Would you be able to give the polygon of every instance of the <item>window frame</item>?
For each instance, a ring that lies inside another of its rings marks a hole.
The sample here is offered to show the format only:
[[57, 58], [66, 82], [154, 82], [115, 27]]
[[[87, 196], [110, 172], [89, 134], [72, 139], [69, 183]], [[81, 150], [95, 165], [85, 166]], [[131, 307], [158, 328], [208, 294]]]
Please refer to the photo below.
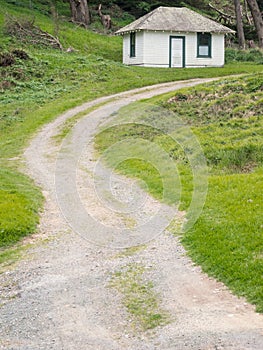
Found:
[[[208, 32], [201, 32], [197, 33], [197, 57], [200, 58], [211, 58], [212, 56], [212, 34]], [[198, 52], [200, 52], [200, 46], [207, 46], [208, 48], [208, 54], [206, 55], [202, 55]], [[207, 36], [208, 40], [208, 44], [206, 45], [202, 44], [201, 41], [203, 36]]]
[[135, 58], [136, 56], [136, 32], [131, 32], [130, 35], [130, 56], [131, 58]]

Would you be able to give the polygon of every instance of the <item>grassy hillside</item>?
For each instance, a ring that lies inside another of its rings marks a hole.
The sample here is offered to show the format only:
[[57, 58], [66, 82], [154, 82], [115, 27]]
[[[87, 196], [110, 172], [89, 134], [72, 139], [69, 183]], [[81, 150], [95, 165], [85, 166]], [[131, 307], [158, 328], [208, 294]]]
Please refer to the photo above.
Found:
[[[0, 0], [0, 61], [10, 55], [14, 61], [11, 65], [6, 66], [0, 65], [0, 89], [1, 93], [0, 116], [0, 162], [1, 166], [0, 181], [0, 246], [6, 247], [16, 242], [24, 236], [34, 232], [38, 221], [38, 212], [42, 202], [40, 191], [32, 184], [31, 180], [19, 172], [20, 156], [30, 137], [38, 130], [40, 126], [52, 120], [64, 111], [86, 101], [101, 96], [156, 83], [190, 78], [220, 76], [242, 73], [257, 72], [261, 70], [260, 65], [241, 64], [243, 65], [230, 64], [222, 69], [184, 69], [180, 70], [127, 67], [121, 64], [122, 41], [120, 37], [108, 36], [83, 29], [70, 23], [63, 16], [57, 23], [43, 11], [43, 2], [35, 1], [32, 9], [26, 7], [24, 1], [7, 1]], [[10, 22], [9, 15], [26, 20], [34, 18], [34, 23], [42, 29], [52, 34], [57, 34], [64, 48], [72, 47], [74, 52], [69, 52], [20, 42], [5, 32], [5, 23]], [[61, 10], [67, 12], [66, 8]]]
[[[174, 163], [179, 171], [182, 189], [179, 199], [174, 179], [170, 179], [170, 173], [160, 172], [163, 166], [159, 164], [159, 168], [149, 163], [145, 149], [141, 149], [140, 159], [128, 159], [119, 166], [119, 171], [130, 176], [138, 178], [146, 182], [149, 192], [159, 199], [177, 204], [181, 210], [186, 210], [188, 222], [191, 222], [190, 207], [196, 184], [194, 184], [194, 175], [201, 162], [190, 164], [192, 139], [185, 144], [176, 140], [183, 140], [180, 127], [181, 123], [189, 127], [198, 140], [208, 165], [208, 190], [207, 197], [197, 222], [183, 234], [182, 241], [194, 261], [202, 266], [203, 270], [222, 281], [237, 294], [245, 297], [252, 303], [256, 305], [259, 312], [263, 312], [263, 230], [262, 219], [263, 203], [262, 198], [263, 184], [263, 73], [251, 75], [182, 90], [150, 101], [164, 108], [155, 115], [153, 107], [147, 115], [147, 122], [158, 127], [148, 127], [138, 124], [123, 124], [134, 119], [134, 110], [143, 110], [144, 105], [139, 103], [124, 108], [118, 116], [122, 122], [120, 126], [108, 128], [97, 135], [96, 144], [98, 151], [102, 153], [107, 150], [107, 159], [110, 164], [118, 155], [114, 147], [115, 153], [110, 154], [111, 146], [121, 140], [132, 137], [134, 146], [136, 139], [145, 139], [162, 148]], [[169, 136], [158, 126], [165, 126], [174, 137]], [[182, 121], [179, 125], [176, 121], [177, 117]], [[172, 128], [173, 122], [177, 128]]]

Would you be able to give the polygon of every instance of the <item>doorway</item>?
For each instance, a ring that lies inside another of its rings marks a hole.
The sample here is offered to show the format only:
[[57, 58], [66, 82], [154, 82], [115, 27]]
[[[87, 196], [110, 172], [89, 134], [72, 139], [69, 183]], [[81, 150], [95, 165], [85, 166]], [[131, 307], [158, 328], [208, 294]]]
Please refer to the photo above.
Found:
[[181, 36], [170, 36], [170, 44], [169, 53], [170, 51], [169, 58], [169, 67], [174, 68], [181, 68], [185, 67], [185, 37]]

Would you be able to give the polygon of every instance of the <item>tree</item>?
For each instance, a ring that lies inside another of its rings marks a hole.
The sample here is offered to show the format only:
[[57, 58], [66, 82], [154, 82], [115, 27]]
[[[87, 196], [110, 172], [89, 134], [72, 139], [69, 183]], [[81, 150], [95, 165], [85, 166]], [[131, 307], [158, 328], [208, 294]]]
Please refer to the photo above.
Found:
[[262, 12], [263, 10], [263, 0], [259, 0], [257, 1], [259, 6], [259, 7]]
[[90, 23], [91, 19], [90, 18], [90, 14], [87, 0], [68, 0], [70, 1], [70, 5], [71, 11], [72, 21], [80, 24], [85, 26], [86, 28]]
[[106, 15], [102, 14], [101, 7], [102, 9], [102, 5], [100, 4], [98, 9], [98, 13], [101, 19], [101, 21], [105, 29], [109, 30], [111, 27], [111, 19], [110, 15]]
[[247, 0], [248, 5], [250, 9], [253, 19], [257, 34], [258, 38], [258, 44], [260, 48], [263, 48], [263, 20], [262, 16], [257, 0]]
[[241, 7], [240, 0], [234, 0], [235, 9], [236, 19], [237, 34], [238, 38], [239, 46], [241, 49], [245, 49], [245, 38], [243, 25]]

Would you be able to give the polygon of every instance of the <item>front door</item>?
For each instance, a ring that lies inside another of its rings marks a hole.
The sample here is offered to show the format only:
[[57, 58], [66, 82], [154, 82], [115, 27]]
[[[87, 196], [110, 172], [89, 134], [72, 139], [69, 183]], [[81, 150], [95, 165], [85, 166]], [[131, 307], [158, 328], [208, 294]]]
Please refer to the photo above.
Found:
[[170, 59], [169, 66], [172, 67], [177, 68], [181, 68], [185, 67], [185, 37], [171, 36], [170, 39]]

